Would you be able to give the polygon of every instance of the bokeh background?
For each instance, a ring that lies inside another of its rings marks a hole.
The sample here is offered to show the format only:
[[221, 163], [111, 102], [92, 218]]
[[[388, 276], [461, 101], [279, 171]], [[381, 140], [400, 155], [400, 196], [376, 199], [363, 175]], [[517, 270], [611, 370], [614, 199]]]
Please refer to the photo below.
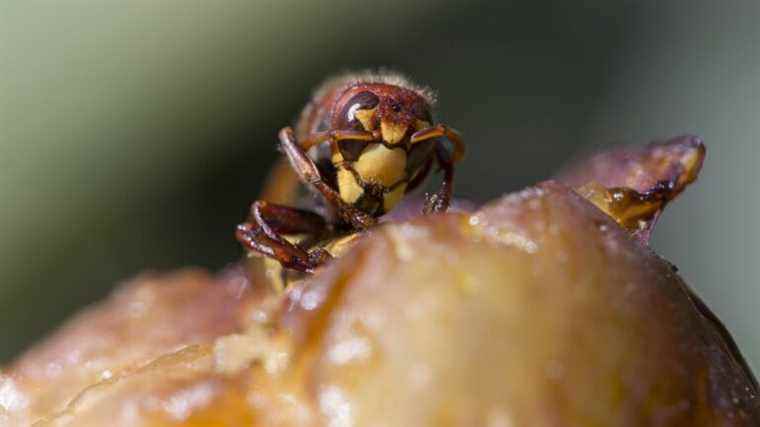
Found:
[[218, 270], [242, 254], [231, 233], [257, 194], [267, 170], [276, 157], [276, 132], [296, 116], [315, 84], [339, 70], [384, 66], [400, 69], [439, 91], [441, 118], [464, 132], [470, 152], [457, 177], [456, 193], [481, 202], [546, 178], [577, 153], [616, 144], [641, 143], [684, 133], [700, 134], [708, 143], [708, 159], [701, 180], [666, 212], [652, 246], [671, 262], [726, 323], [751, 363], [760, 368], [760, 223], [757, 135], [760, 129], [760, 1], [670, 1], [565, 0], [434, 2], [399, 0], [381, 1], [134, 1], [72, 0], [65, 2], [2, 2], [0, 13], [0, 361], [8, 360], [78, 309], [105, 296], [116, 283], [145, 270], [165, 270], [192, 265]]

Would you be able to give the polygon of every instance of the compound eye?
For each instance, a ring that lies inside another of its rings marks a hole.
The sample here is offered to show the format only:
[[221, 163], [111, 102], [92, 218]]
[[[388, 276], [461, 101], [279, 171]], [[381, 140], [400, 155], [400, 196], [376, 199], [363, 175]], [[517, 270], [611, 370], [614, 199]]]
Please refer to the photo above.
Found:
[[360, 92], [352, 97], [347, 103], [341, 115], [342, 120], [346, 122], [341, 124], [344, 129], [371, 130], [370, 125], [372, 113], [371, 111], [378, 105], [379, 99], [376, 95], [370, 92]]

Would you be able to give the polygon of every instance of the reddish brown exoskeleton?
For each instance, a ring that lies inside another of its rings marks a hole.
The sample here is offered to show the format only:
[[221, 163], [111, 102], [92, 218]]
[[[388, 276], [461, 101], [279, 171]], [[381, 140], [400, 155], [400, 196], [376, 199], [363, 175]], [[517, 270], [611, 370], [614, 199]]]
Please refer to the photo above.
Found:
[[[275, 259], [285, 268], [309, 273], [332, 257], [320, 242], [330, 237], [367, 229], [377, 222], [377, 218], [391, 210], [404, 195], [418, 187], [428, 175], [435, 162], [443, 172], [443, 181], [438, 191], [426, 198], [424, 213], [447, 211], [450, 202], [453, 182], [454, 164], [464, 156], [464, 145], [458, 133], [443, 124], [434, 124], [431, 112], [434, 101], [431, 91], [410, 83], [406, 78], [394, 73], [375, 73], [350, 74], [329, 80], [317, 91], [302, 113], [294, 131], [289, 126], [279, 132], [280, 148], [300, 181], [321, 196], [323, 203], [321, 215], [313, 211], [294, 208], [273, 202], [293, 201], [277, 193], [290, 192], [287, 174], [282, 170], [271, 179], [263, 200], [253, 202], [248, 220], [237, 227], [236, 237], [249, 251]], [[284, 235], [308, 236], [295, 243]], [[444, 144], [445, 138], [451, 143], [451, 151]]]

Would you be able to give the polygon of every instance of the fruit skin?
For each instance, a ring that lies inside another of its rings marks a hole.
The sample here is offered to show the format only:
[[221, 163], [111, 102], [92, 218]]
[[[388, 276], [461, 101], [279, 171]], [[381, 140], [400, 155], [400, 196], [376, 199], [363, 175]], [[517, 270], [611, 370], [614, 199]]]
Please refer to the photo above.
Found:
[[[485, 425], [496, 420], [506, 425], [671, 426], [757, 425], [760, 420], [760, 405], [752, 380], [712, 322], [696, 309], [687, 286], [671, 267], [594, 206], [560, 183], [549, 182], [491, 203], [472, 215], [452, 215], [384, 228], [325, 273], [306, 285], [284, 320], [291, 330], [301, 333], [296, 337], [305, 355], [299, 368], [306, 371], [316, 401], [340, 399], [359, 425]], [[297, 308], [305, 298], [310, 309]], [[354, 358], [349, 357], [352, 346], [358, 349]]]
[[706, 155], [706, 147], [701, 138], [691, 135], [682, 135], [666, 141], [657, 141], [641, 146], [620, 147], [600, 153], [566, 168], [558, 177], [561, 181], [573, 187], [578, 192], [610, 216], [644, 243], [648, 243], [659, 218], [667, 204], [675, 199], [691, 184], [696, 180], [702, 168]]
[[494, 201], [476, 211], [398, 220], [374, 228], [340, 259], [279, 295], [273, 292], [264, 278], [233, 268], [215, 276], [197, 271], [141, 277], [123, 286], [106, 301], [84, 311], [0, 374], [0, 425], [25, 425], [41, 420], [56, 426], [206, 426], [210, 425], [303, 426], [322, 425], [575, 426], [760, 426], [760, 401], [755, 380], [729, 336], [668, 263], [601, 210], [563, 183], [550, 181]]

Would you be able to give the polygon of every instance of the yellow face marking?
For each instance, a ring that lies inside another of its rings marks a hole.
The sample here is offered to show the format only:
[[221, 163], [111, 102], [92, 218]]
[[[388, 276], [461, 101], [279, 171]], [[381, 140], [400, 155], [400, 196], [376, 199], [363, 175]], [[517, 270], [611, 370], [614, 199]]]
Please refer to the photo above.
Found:
[[399, 143], [404, 137], [406, 133], [407, 129], [406, 125], [385, 121], [381, 121], [381, 132], [383, 140], [389, 144], [392, 145]]
[[421, 120], [416, 120], [415, 125], [416, 130], [421, 130], [426, 129], [431, 127], [431, 125], [429, 122]]
[[375, 108], [371, 109], [362, 109], [354, 111], [354, 117], [359, 120], [363, 127], [368, 131], [373, 131], [375, 127], [373, 118], [376, 110]]
[[361, 177], [366, 182], [377, 183], [389, 187], [405, 178], [406, 173], [405, 170], [407, 158], [406, 153], [403, 149], [399, 148], [395, 149], [390, 149], [381, 144], [374, 143], [369, 145], [362, 153], [359, 158], [354, 164], [354, 169]]
[[357, 182], [352, 173], [344, 168], [340, 168], [337, 173], [338, 186], [341, 199], [347, 203], [352, 204], [360, 198], [364, 192], [364, 190]]
[[407, 185], [408, 184], [404, 183], [399, 185], [392, 191], [388, 193], [384, 194], [383, 201], [383, 207], [385, 212], [389, 212], [392, 208], [396, 206], [403, 196], [404, 196]]

